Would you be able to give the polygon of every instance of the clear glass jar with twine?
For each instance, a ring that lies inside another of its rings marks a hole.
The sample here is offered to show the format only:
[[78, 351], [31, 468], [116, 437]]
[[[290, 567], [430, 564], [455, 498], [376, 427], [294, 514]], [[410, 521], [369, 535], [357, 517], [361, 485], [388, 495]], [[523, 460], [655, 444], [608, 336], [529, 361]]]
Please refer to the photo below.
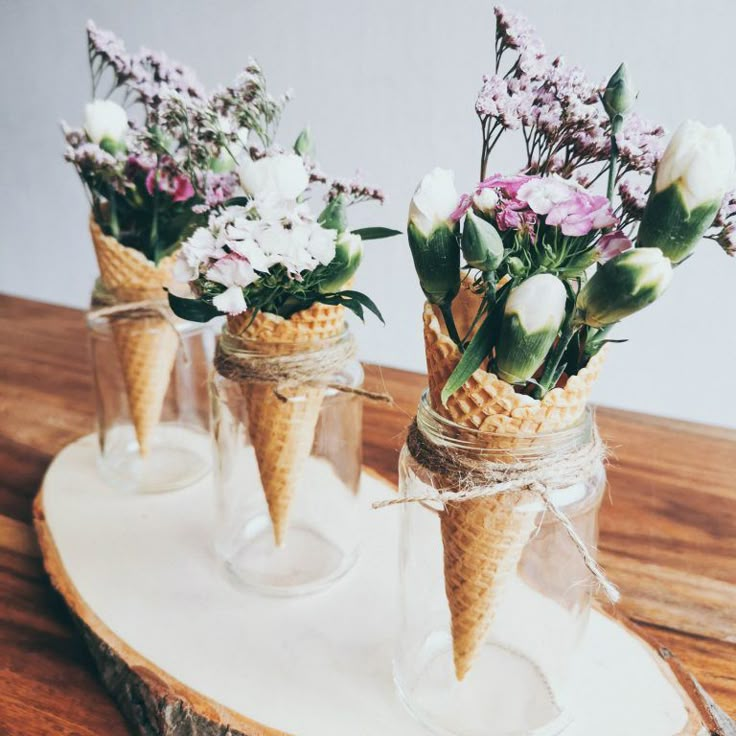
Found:
[[337, 334], [307, 341], [249, 338], [225, 328], [220, 336], [210, 383], [212, 427], [215, 450], [215, 484], [218, 508], [215, 536], [215, 551], [229, 578], [238, 585], [272, 595], [294, 595], [317, 591], [341, 577], [357, 559], [364, 519], [368, 511], [360, 493], [362, 430], [363, 369], [355, 356], [355, 340], [344, 325]]
[[123, 492], [142, 493], [162, 493], [186, 488], [206, 476], [211, 467], [207, 378], [214, 350], [215, 334], [212, 326], [186, 322], [175, 317], [164, 300], [151, 300], [132, 303], [119, 303], [105, 295], [104, 289], [98, 284], [87, 319], [87, 324], [94, 383], [99, 455], [98, 464], [101, 476], [112, 487]]
[[568, 687], [577, 649], [586, 625], [594, 589], [601, 586], [613, 600], [618, 594], [595, 562], [599, 509], [605, 485], [604, 454], [590, 408], [574, 426], [541, 434], [507, 434], [475, 430], [454, 423], [434, 411], [425, 392], [401, 455], [399, 497], [383, 503], [401, 507], [400, 560], [400, 626], [395, 644], [394, 674], [399, 693], [412, 714], [436, 733], [458, 736], [500, 736], [560, 733], [570, 722]]

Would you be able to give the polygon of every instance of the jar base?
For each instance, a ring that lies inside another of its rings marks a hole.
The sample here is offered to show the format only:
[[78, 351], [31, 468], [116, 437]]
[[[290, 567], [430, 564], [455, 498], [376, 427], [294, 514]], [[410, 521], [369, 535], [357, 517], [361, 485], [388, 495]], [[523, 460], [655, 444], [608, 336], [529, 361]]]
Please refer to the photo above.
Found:
[[235, 586], [255, 590], [266, 595], [281, 596], [294, 596], [310, 594], [324, 589], [347, 573], [357, 560], [357, 552], [349, 555], [317, 530], [305, 525], [294, 524], [289, 527], [286, 541], [282, 547], [277, 547], [274, 542], [272, 527], [268, 514], [264, 513], [250, 519], [244, 528], [237, 548], [229, 550], [223, 557], [223, 566], [228, 577]]
[[103, 479], [114, 489], [128, 493], [153, 494], [170, 492], [188, 487], [205, 476], [211, 468], [211, 448], [208, 434], [201, 430], [176, 423], [161, 423], [154, 431], [149, 451], [145, 457], [141, 456], [132, 424], [118, 425], [107, 432], [104, 439], [105, 449], [98, 456], [98, 468]]
[[499, 642], [488, 641], [479, 652], [471, 670], [461, 683], [456, 679], [453, 666], [451, 637], [435, 634], [424, 642], [423, 650], [415, 661], [423, 662], [423, 667], [405, 675], [398, 663], [394, 661], [394, 680], [401, 699], [412, 716], [437, 736], [558, 736], [572, 723], [571, 715], [562, 709], [548, 679], [537, 664], [522, 653]]

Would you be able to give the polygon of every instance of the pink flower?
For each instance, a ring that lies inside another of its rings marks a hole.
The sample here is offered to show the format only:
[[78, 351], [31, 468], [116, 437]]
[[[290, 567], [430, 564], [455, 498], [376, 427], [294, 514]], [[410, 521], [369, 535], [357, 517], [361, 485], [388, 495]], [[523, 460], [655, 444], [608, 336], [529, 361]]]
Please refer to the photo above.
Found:
[[525, 203], [512, 200], [499, 203], [496, 213], [496, 224], [499, 230], [504, 231], [510, 229], [518, 230], [525, 229], [530, 229], [536, 222], [536, 215], [526, 207]]
[[194, 188], [189, 178], [181, 174], [177, 174], [172, 176], [166, 171], [159, 169], [151, 169], [146, 176], [145, 185], [149, 194], [153, 195], [155, 189], [170, 195], [173, 202], [183, 202], [194, 196]]
[[620, 254], [633, 248], [631, 240], [621, 231], [617, 231], [607, 234], [600, 238], [595, 247], [598, 254], [598, 262], [602, 264]]
[[472, 197], [467, 194], [463, 194], [460, 199], [459, 203], [449, 216], [449, 219], [455, 222], [459, 221], [465, 214], [472, 205]]
[[525, 175], [505, 176], [499, 174], [495, 174], [480, 182], [477, 188], [477, 192], [485, 188], [490, 188], [499, 189], [509, 197], [515, 197], [520, 187], [534, 177]]
[[591, 195], [585, 192], [575, 192], [568, 200], [555, 204], [546, 216], [546, 224], [559, 227], [565, 236], [584, 236], [595, 230], [600, 230], [617, 224], [617, 218], [613, 215], [608, 199], [601, 195]]

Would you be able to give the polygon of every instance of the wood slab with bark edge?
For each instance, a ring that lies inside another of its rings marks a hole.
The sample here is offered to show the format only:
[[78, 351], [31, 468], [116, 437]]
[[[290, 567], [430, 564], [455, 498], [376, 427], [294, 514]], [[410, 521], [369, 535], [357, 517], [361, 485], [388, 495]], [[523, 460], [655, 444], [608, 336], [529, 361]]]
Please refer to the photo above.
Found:
[[[44, 574], [32, 524], [31, 504], [50, 460], [63, 446], [94, 428], [94, 406], [84, 318], [82, 311], [0, 294], [0, 732], [5, 736], [122, 736], [129, 733], [120, 714], [98, 680], [93, 663], [61, 598], [52, 591]], [[600, 554], [606, 570], [624, 593], [620, 608], [666, 650], [675, 651], [683, 664], [730, 715], [736, 712], [736, 431], [604, 408], [597, 412], [602, 435], [616, 454], [608, 471], [611, 491], [602, 508]], [[394, 395], [395, 406], [367, 404], [364, 413], [364, 463], [384, 477], [395, 482], [399, 447], [427, 379], [420, 374], [368, 365], [367, 387]], [[655, 376], [641, 375], [652, 393], [665, 391]]]
[[[142, 735], [171, 736], [194, 734], [198, 736], [283, 736], [285, 732], [263, 725], [201, 694], [172, 676], [161, 666], [137, 651], [107, 625], [85, 600], [65, 566], [47, 516], [44, 491], [40, 490], [34, 504], [34, 523], [46, 570], [55, 588], [65, 601], [96, 664], [102, 680], [135, 732]], [[728, 719], [716, 709], [669, 651], [643, 638], [643, 645], [657, 666], [657, 670], [677, 694], [685, 710], [686, 726], [674, 732], [651, 722], [652, 714], [646, 714], [649, 736], [701, 736], [705, 734], [733, 736]], [[64, 485], [75, 487], [86, 474], [63, 476], [63, 484], [58, 481], [61, 458], [53, 466], [51, 486], [57, 495]], [[624, 629], [629, 636], [641, 638], [635, 626], [623, 616], [612, 612], [603, 614]], [[635, 673], [626, 671], [625, 666], [610, 664], [611, 669], [619, 669], [617, 677], [634, 677]], [[108, 551], [100, 544], [95, 550], [103, 559], [108, 553], [114, 561], [116, 550]], [[78, 536], [77, 516], [73, 516], [71, 524], [74, 536]], [[86, 523], [97, 518], [93, 508]], [[647, 678], [648, 687], [655, 690], [655, 683]], [[72, 451], [83, 445], [81, 440], [72, 446]], [[153, 566], [161, 563], [153, 556], [150, 561]], [[112, 587], [122, 587], [123, 583], [115, 580]], [[324, 708], [325, 704], [314, 703], [314, 709]], [[70, 499], [62, 504], [74, 506], [74, 499]], [[61, 537], [68, 539], [69, 531], [67, 527]], [[375, 591], [380, 599], [386, 591]], [[58, 524], [59, 503], [57, 499], [56, 514]], [[142, 529], [139, 536], [152, 532]], [[244, 616], [249, 607], [243, 602]], [[251, 652], [242, 652], [249, 659]], [[345, 611], [345, 616], [350, 617], [352, 612]], [[170, 519], [176, 524], [179, 517]], [[158, 524], [167, 519], [158, 518]]]

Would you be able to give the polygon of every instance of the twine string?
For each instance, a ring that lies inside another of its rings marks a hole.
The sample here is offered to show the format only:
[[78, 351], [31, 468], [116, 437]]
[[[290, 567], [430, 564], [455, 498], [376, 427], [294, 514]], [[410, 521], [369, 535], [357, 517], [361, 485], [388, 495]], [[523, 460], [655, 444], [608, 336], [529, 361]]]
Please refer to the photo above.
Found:
[[612, 603], [618, 602], [621, 593], [608, 578], [564, 511], [553, 501], [549, 490], [568, 487], [593, 474], [597, 466], [605, 458], [605, 448], [596, 429], [592, 441], [579, 448], [532, 460], [514, 460], [508, 463], [497, 462], [481, 459], [469, 461], [456, 450], [433, 443], [418, 427], [415, 419], [408, 431], [407, 446], [414, 459], [430, 471], [448, 480], [447, 487], [433, 488], [432, 492], [420, 495], [396, 497], [374, 503], [373, 508], [377, 509], [407, 503], [439, 503], [444, 509], [448, 503], [460, 503], [501, 494], [527, 491], [537, 495], [547, 509], [562, 526], [579, 553], [585, 566]]
[[[312, 349], [307, 343], [304, 350], [277, 354], [245, 352], [227, 344], [222, 338], [218, 340], [214, 363], [216, 371], [225, 377], [235, 381], [273, 384], [274, 396], [285, 403], [290, 400], [287, 394], [288, 389], [306, 386], [329, 388], [339, 392], [355, 395], [371, 401], [391, 403], [393, 399], [389, 394], [371, 391], [330, 380], [348, 362], [356, 356], [357, 348], [353, 335], [347, 334], [344, 338], [327, 342]], [[296, 348], [298, 344], [294, 343], [290, 347]]]
[[88, 316], [93, 319], [106, 317], [127, 315], [127, 319], [142, 318], [147, 313], [154, 312], [168, 323], [174, 332], [177, 338], [185, 364], [189, 365], [190, 359], [177, 325], [177, 320], [165, 299], [146, 299], [134, 301], [119, 301], [113, 293], [105, 288], [98, 278], [93, 291], [92, 300], [92, 307], [88, 312]]

